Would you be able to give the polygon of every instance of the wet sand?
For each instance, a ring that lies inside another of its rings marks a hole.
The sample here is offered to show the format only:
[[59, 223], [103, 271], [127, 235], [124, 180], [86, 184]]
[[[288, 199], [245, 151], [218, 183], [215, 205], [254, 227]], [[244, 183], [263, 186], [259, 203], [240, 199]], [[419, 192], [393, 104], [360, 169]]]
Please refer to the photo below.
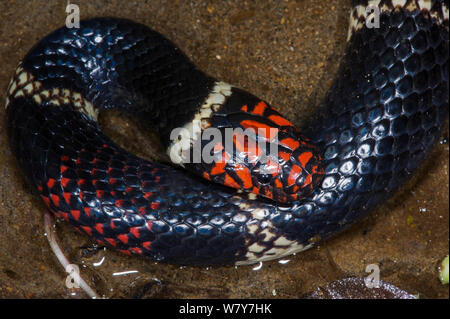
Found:
[[[366, 266], [373, 263], [379, 265], [381, 279], [423, 298], [449, 298], [448, 286], [442, 286], [438, 279], [437, 264], [449, 252], [449, 142], [435, 145], [431, 155], [412, 180], [367, 218], [344, 233], [306, 252], [284, 258], [285, 262], [266, 262], [259, 271], [249, 267], [216, 267], [208, 268], [182, 267], [155, 263], [146, 259], [126, 256], [110, 250], [91, 251], [92, 241], [64, 223], [57, 223], [56, 228], [63, 250], [81, 270], [82, 275], [98, 293], [107, 297], [170, 298], [298, 298], [307, 292], [335, 280], [350, 276], [366, 276]], [[275, 106], [297, 124], [305, 120], [323, 98], [334, 77], [345, 48], [349, 7], [346, 1], [216, 1], [111, 1], [78, 1], [82, 18], [101, 16], [127, 17], [152, 27], [174, 41], [202, 69], [220, 79], [246, 89]], [[44, 206], [36, 194], [25, 184], [7, 144], [4, 110], [0, 108], [0, 277], [0, 298], [55, 298], [86, 297], [80, 291], [73, 297], [65, 285], [66, 274], [51, 251], [44, 235], [43, 218]], [[35, 42], [51, 31], [65, 24], [65, 1], [21, 1], [5, 0], [0, 3], [0, 100], [4, 101], [8, 83], [19, 61]], [[128, 149], [148, 158], [155, 154], [147, 134], [135, 129], [132, 121], [121, 119], [112, 113], [102, 118], [102, 125], [113, 139]], [[139, 273], [117, 276], [113, 273], [137, 269]], [[104, 258], [101, 266], [93, 266]], [[448, 128], [442, 136], [448, 138]]]

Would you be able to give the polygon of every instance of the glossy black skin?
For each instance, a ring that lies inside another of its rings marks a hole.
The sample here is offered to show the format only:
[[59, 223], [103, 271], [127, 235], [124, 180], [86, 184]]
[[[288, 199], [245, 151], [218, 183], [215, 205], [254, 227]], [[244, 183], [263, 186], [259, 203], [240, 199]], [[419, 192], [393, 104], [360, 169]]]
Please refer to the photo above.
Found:
[[[274, 242], [280, 235], [301, 244], [328, 238], [364, 217], [405, 181], [423, 161], [438, 138], [448, 112], [448, 21], [442, 26], [434, 19], [426, 19], [418, 12], [402, 11], [382, 14], [380, 29], [362, 29], [351, 38], [337, 78], [329, 94], [309, 126], [303, 130], [323, 152], [326, 171], [322, 184], [308, 197], [285, 208], [262, 199], [252, 201], [220, 186], [207, 183], [173, 168], [141, 160], [119, 148], [102, 133], [97, 124], [86, 116], [65, 106], [38, 105], [29, 98], [13, 99], [7, 110], [8, 127], [11, 145], [23, 171], [35, 187], [42, 186], [41, 196], [56, 195], [62, 199], [64, 191], [72, 194], [70, 202], [59, 205], [50, 204], [50, 210], [68, 213], [70, 223], [84, 231], [80, 226], [88, 227], [94, 238], [105, 242], [105, 237], [114, 239], [118, 249], [141, 248], [140, 254], [171, 263], [190, 264], [222, 264], [245, 260], [248, 247], [254, 243], [266, 247], [256, 258], [275, 246]], [[64, 87], [81, 93], [98, 108], [115, 108], [159, 119], [154, 124], [164, 128], [185, 120], [208, 93], [212, 80], [199, 71], [164, 38], [145, 27], [126, 20], [110, 19], [95, 19], [82, 22], [80, 30], [61, 29], [40, 42], [24, 59], [23, 66], [47, 87]], [[171, 74], [163, 88], [158, 88], [161, 82], [140, 72], [145, 67], [149, 70], [162, 68], [161, 74]], [[99, 52], [94, 44], [95, 34], [111, 35]], [[82, 210], [91, 206], [91, 216], [82, 213], [78, 220], [69, 211], [74, 208]], [[262, 219], [257, 219], [250, 213], [257, 208], [264, 208], [268, 214]], [[261, 232], [267, 226], [276, 237], [266, 243]], [[114, 168], [119, 185], [108, 184], [110, 167]], [[65, 190], [60, 181], [64, 174], [74, 181]], [[90, 180], [85, 189], [75, 183], [80, 177]], [[60, 165], [70, 165], [68, 173], [58, 173]], [[46, 181], [51, 177], [57, 180], [56, 186], [49, 188]], [[249, 233], [247, 226], [253, 223], [259, 226], [256, 232]], [[97, 232], [94, 227], [98, 222], [103, 224], [104, 234]], [[178, 79], [183, 79], [186, 90], [178, 91]], [[118, 195], [126, 204], [121, 207], [114, 206]], [[179, 107], [180, 100], [192, 101], [187, 108]], [[152, 50], [148, 50], [144, 43], [150, 37]], [[131, 231], [131, 227], [141, 227], [138, 236]], [[127, 236], [128, 244], [117, 239], [119, 235]], [[149, 208], [152, 202], [160, 202], [158, 209]], [[149, 249], [142, 248], [145, 241], [152, 241]], [[97, 190], [105, 191], [102, 197], [95, 196]], [[70, 160], [63, 163], [61, 155], [69, 156]], [[46, 61], [55, 62], [55, 66], [46, 67]], [[132, 187], [129, 192], [123, 193], [124, 186]], [[145, 214], [139, 215], [139, 207], [144, 207]], [[80, 191], [89, 195], [84, 198], [79, 197]], [[151, 192], [152, 196], [144, 198], [145, 192]], [[75, 163], [76, 158], [82, 158], [80, 165]], [[151, 220], [150, 230], [144, 226]], [[96, 174], [89, 174], [94, 167]], [[158, 103], [148, 102], [156, 98]], [[94, 156], [99, 161], [92, 163]]]

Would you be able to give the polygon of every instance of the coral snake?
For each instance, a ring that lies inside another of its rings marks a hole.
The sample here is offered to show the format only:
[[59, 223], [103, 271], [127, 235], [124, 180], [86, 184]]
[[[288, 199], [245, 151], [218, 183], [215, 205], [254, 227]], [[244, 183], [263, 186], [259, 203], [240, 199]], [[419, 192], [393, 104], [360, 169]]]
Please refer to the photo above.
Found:
[[[406, 181], [424, 160], [440, 134], [448, 113], [449, 30], [448, 1], [410, 0], [353, 0], [346, 52], [330, 91], [307, 126], [300, 130], [267, 103], [244, 91], [204, 74], [169, 40], [146, 26], [125, 19], [99, 18], [81, 21], [80, 28], [62, 28], [50, 34], [34, 46], [20, 63], [8, 88], [6, 108], [10, 146], [28, 182], [36, 188], [49, 210], [101, 244], [127, 254], [148, 256], [158, 261], [183, 264], [246, 264], [278, 258], [306, 249], [340, 231], [364, 217]], [[134, 116], [147, 126], [158, 131], [173, 164], [162, 164], [143, 160], [119, 147], [102, 132], [96, 121], [100, 110], [115, 109]], [[225, 140], [220, 140], [211, 148], [210, 140], [201, 134], [211, 128], [224, 134], [228, 129], [242, 129], [232, 140], [232, 149], [224, 146]], [[206, 162], [185, 161], [195, 144], [218, 161]], [[268, 148], [256, 147], [249, 141], [257, 141], [268, 147], [276, 145], [276, 155], [262, 159]], [[368, 25], [374, 17], [371, 12], [378, 12], [379, 26]], [[248, 137], [241, 131], [251, 128], [259, 133]], [[179, 128], [186, 129], [172, 140], [170, 133]]]

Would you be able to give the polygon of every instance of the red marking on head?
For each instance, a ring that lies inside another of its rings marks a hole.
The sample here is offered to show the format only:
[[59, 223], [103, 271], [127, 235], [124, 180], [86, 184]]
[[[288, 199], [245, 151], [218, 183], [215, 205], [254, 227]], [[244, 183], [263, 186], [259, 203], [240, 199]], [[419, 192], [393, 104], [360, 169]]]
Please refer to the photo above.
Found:
[[288, 179], [288, 186], [294, 185], [298, 177], [302, 171], [302, 169], [301, 167], [297, 165], [293, 165], [290, 171]]
[[310, 152], [305, 152], [301, 154], [300, 154], [298, 158], [303, 168], [306, 168], [306, 166], [309, 160], [312, 158], [313, 154]]
[[286, 162], [288, 162], [290, 159], [290, 154], [282, 151], [281, 150], [278, 154], [280, 158], [281, 158]]
[[312, 176], [313, 175], [309, 174], [305, 177], [305, 182], [304, 180], [303, 186], [305, 186], [311, 184], [312, 180]]
[[280, 141], [280, 145], [281, 144], [286, 147], [287, 147], [292, 150], [293, 150], [297, 149], [300, 145], [300, 143], [292, 138], [288, 137]]
[[97, 197], [99, 198], [103, 198], [105, 192], [101, 190], [97, 190], [96, 193]]
[[244, 153], [246, 157], [247, 157], [249, 162], [256, 162], [262, 155], [262, 149], [260, 148], [259, 147], [257, 142], [252, 140], [250, 143], [246, 140], [246, 136], [245, 135], [235, 134], [233, 138], [234, 145], [237, 151]]
[[221, 161], [214, 163], [214, 165], [212, 169], [211, 170], [210, 174], [213, 175], [217, 175], [225, 173], [225, 169], [226, 163]]
[[146, 225], [147, 230], [149, 230], [150, 231], [152, 227], [152, 221], [147, 221], [145, 227]]
[[277, 188], [282, 190], [283, 188], [283, 186], [280, 180], [278, 178], [274, 180], [275, 186]]
[[241, 126], [245, 128], [245, 129], [250, 128], [254, 129], [256, 131], [254, 132], [258, 132], [261, 129], [269, 129], [274, 127], [272, 127], [257, 121], [251, 120], [245, 120], [240, 122]]
[[139, 213], [142, 215], [146, 214], [146, 207], [142, 207], [138, 208]]
[[243, 110], [241, 111], [248, 112], [248, 108], [247, 105], [245, 105], [240, 109]]
[[246, 152], [246, 150], [245, 135], [238, 134], [234, 134], [236, 135], [233, 135], [233, 142], [237, 150], [241, 152]]
[[240, 122], [240, 125], [245, 129], [252, 129], [257, 136], [262, 137], [270, 141], [272, 141], [277, 135], [279, 131], [277, 128], [273, 127], [257, 121], [251, 120], [245, 120]]
[[81, 159], [79, 158], [77, 158], [75, 162], [76, 164], [80, 164], [81, 163]]
[[235, 172], [241, 180], [243, 182], [243, 186], [241, 186], [245, 189], [251, 188], [253, 186], [252, 179], [250, 172], [250, 170], [246, 167], [240, 164], [236, 164], [235, 167]]
[[68, 167], [64, 165], [61, 165], [60, 171], [62, 172], [60, 173], [65, 173], [63, 172], [67, 171]]
[[265, 102], [261, 101], [254, 107], [254, 108], [252, 112], [253, 114], [258, 115], [263, 115], [266, 108], [267, 108], [267, 104]]
[[272, 115], [268, 116], [268, 120], [269, 119], [276, 124], [280, 126], [288, 126], [293, 127], [293, 124], [289, 121], [281, 116], [277, 115]]
[[69, 161], [70, 159], [70, 157], [66, 155], [64, 155], [61, 157], [61, 161]]
[[145, 241], [147, 242], [143, 242], [142, 245], [146, 250], [150, 250], [151, 244], [151, 242], [149, 241]]
[[85, 207], [84, 210], [85, 214], [89, 217], [90, 217], [90, 212], [91, 208], [89, 207]]
[[228, 175], [230, 174], [225, 174], [224, 185], [235, 188], [240, 188], [240, 185], [234, 181], [234, 179], [230, 176]]

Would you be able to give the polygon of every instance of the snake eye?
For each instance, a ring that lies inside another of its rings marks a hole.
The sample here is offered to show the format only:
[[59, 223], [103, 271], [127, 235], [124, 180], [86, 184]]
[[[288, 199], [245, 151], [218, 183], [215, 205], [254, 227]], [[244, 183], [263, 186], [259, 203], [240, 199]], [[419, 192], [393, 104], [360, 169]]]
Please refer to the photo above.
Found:
[[305, 177], [304, 175], [300, 175], [300, 177], [299, 175], [296, 181], [296, 184], [301, 187], [304, 185], [305, 181]]
[[269, 184], [272, 179], [272, 175], [270, 174], [259, 174], [257, 178], [259, 183], [264, 184]]

